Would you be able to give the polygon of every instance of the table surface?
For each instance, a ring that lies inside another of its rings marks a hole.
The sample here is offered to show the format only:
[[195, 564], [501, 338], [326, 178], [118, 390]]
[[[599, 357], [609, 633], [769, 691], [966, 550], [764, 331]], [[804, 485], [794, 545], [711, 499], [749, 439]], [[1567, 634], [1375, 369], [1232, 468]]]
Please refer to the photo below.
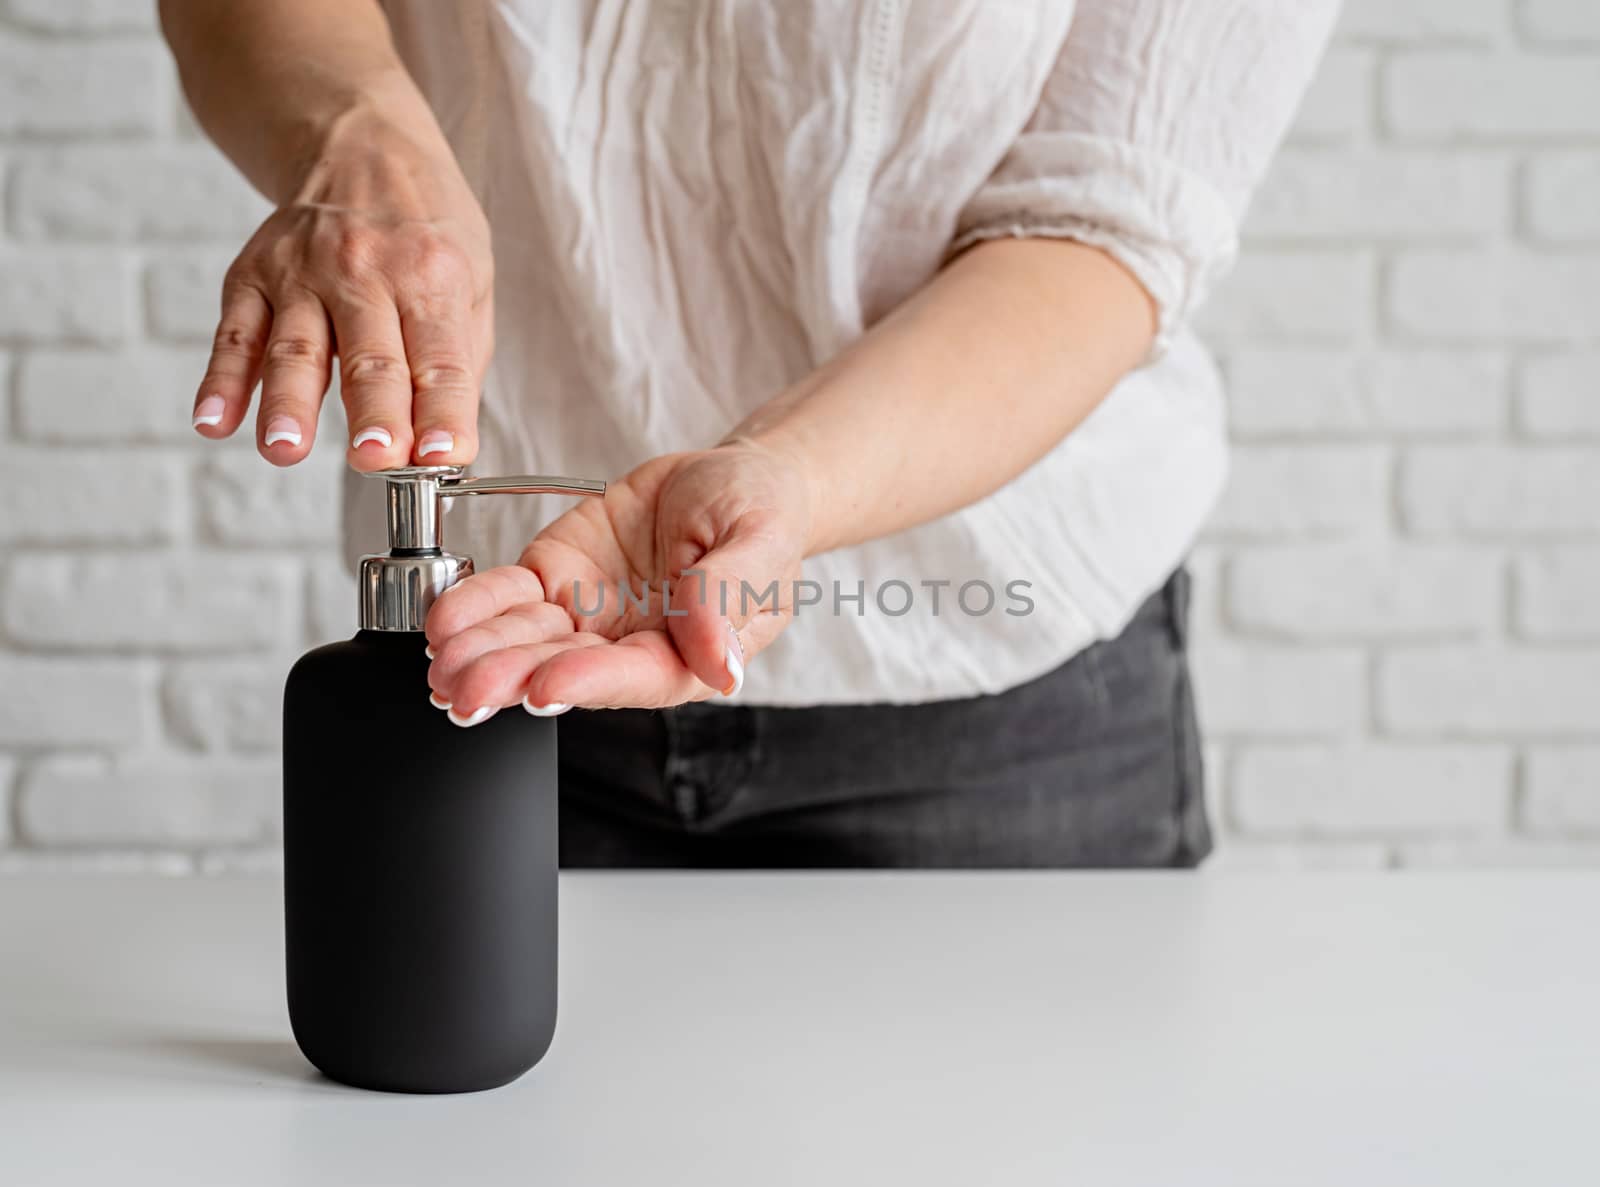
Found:
[[562, 1020], [550, 1055], [513, 1086], [464, 1097], [407, 1097], [350, 1090], [315, 1075], [292, 1045], [282, 999], [280, 883], [269, 877], [198, 880], [29, 876], [0, 880], [0, 1182], [17, 1187], [57, 1184], [534, 1185], [1005, 1184], [1190, 1185], [1575, 1184], [1600, 1182], [1595, 1110], [1600, 1103], [1600, 875], [1547, 874], [572, 875], [562, 880]]

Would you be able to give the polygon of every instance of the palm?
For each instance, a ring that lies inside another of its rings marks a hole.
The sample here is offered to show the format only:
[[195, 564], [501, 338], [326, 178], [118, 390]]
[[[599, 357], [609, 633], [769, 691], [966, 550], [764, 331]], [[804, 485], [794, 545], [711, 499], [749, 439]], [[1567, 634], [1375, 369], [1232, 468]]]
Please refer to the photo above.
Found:
[[[774, 459], [737, 450], [716, 450], [656, 458], [611, 485], [604, 500], [586, 501], [560, 517], [537, 536], [515, 566], [487, 571], [447, 593], [430, 616], [429, 634], [440, 650], [431, 681], [436, 689], [475, 705], [505, 705], [525, 695], [535, 704], [662, 706], [708, 697], [726, 689], [727, 618], [746, 623], [737, 594], [738, 580], [761, 587], [797, 576], [804, 531], [795, 482]], [[746, 627], [741, 646], [758, 650], [782, 629], [789, 617], [787, 606], [758, 614]], [[732, 591], [727, 601], [710, 593], [693, 573], [703, 560]]]
[[554, 521], [527, 547], [518, 563], [538, 577], [546, 599], [557, 604], [572, 617], [573, 632], [597, 635], [612, 643], [645, 631], [665, 632], [667, 624], [661, 591], [692, 564], [692, 558], [682, 560], [674, 567], [657, 546], [660, 494], [674, 470], [675, 457], [657, 459], [610, 486], [605, 500], [586, 501]]

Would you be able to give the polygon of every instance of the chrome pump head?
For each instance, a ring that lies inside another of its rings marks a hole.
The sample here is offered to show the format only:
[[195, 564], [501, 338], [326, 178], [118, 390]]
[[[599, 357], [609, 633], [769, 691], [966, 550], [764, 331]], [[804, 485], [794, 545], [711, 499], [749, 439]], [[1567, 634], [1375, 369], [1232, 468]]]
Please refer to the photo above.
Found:
[[543, 476], [518, 476], [465, 479], [460, 466], [414, 466], [374, 472], [371, 476], [385, 481], [389, 553], [363, 556], [360, 565], [360, 625], [363, 630], [421, 632], [430, 605], [445, 590], [473, 572], [473, 559], [442, 550], [443, 499], [494, 494], [561, 494], [603, 497], [607, 484], [599, 480]]

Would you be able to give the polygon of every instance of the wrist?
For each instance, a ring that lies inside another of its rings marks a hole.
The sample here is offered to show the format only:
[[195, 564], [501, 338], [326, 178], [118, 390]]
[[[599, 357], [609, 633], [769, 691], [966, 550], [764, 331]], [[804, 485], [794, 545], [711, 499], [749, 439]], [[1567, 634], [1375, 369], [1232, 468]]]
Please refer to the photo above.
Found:
[[747, 425], [739, 427], [719, 444], [718, 449], [745, 449], [760, 456], [776, 469], [787, 492], [793, 500], [802, 525], [802, 557], [811, 557], [841, 544], [835, 532], [829, 485], [823, 478], [824, 472], [801, 434], [782, 424], [759, 428]]
[[301, 116], [288, 140], [295, 147], [288, 153], [274, 196], [280, 206], [319, 205], [386, 213], [397, 217], [431, 219], [453, 211], [465, 197], [475, 213], [478, 206], [434, 117], [403, 71], [397, 70], [330, 98], [321, 111]]

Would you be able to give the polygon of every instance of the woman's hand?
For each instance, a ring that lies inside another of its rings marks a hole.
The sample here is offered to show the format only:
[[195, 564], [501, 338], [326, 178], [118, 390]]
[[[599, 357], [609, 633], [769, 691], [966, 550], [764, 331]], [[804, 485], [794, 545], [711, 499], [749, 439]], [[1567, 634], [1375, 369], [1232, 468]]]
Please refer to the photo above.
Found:
[[268, 218], [246, 245], [224, 280], [221, 317], [206, 374], [195, 400], [194, 425], [206, 437], [229, 437], [243, 421], [258, 378], [263, 392], [256, 419], [257, 449], [274, 465], [293, 465], [310, 452], [333, 357], [337, 355], [350, 432], [347, 461], [364, 472], [413, 463], [466, 464], [475, 456], [478, 393], [492, 348], [492, 262], [487, 221], [449, 152], [363, 110], [339, 118], [313, 154], [293, 197]]
[[745, 439], [707, 450], [652, 459], [609, 487], [604, 500], [587, 500], [552, 523], [527, 547], [518, 565], [488, 570], [443, 593], [427, 617], [427, 637], [435, 658], [428, 674], [435, 704], [448, 709], [456, 724], [476, 724], [500, 708], [522, 702], [530, 712], [549, 716], [571, 707], [663, 707], [738, 691], [747, 661], [770, 643], [791, 619], [791, 599], [811, 527], [807, 476], [789, 456]]

